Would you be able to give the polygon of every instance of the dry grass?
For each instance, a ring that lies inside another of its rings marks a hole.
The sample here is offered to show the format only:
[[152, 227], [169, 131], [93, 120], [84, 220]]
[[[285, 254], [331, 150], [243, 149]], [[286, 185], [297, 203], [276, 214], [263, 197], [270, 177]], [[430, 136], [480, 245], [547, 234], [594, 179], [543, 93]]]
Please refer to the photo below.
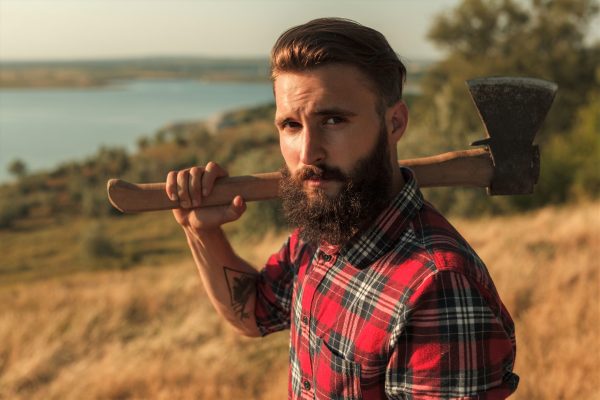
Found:
[[[196, 399], [200, 398], [249, 399], [280, 399], [286, 397], [287, 375], [287, 332], [257, 340], [240, 338], [219, 320], [203, 294], [191, 260], [176, 265], [138, 268], [134, 270], [93, 272], [35, 282], [0, 286], [0, 399]], [[487, 263], [503, 298], [517, 324], [518, 346], [517, 372], [522, 378], [515, 399], [599, 399], [600, 312], [599, 308], [600, 202], [557, 209], [547, 209], [527, 215], [472, 221], [453, 221]], [[281, 238], [267, 238], [260, 244], [242, 249], [243, 255], [257, 261], [280, 246]]]
[[518, 345], [516, 371], [521, 377], [521, 384], [515, 399], [600, 399], [600, 203], [595, 202], [560, 209], [548, 208], [528, 215], [471, 222], [460, 222], [456, 224], [488, 264], [502, 298], [515, 319]]

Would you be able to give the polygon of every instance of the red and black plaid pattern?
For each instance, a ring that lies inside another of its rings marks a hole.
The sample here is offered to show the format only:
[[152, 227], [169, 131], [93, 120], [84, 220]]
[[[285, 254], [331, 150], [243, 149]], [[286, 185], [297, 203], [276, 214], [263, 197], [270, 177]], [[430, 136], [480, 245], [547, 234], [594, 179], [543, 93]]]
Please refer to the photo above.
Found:
[[292, 234], [279, 252], [270, 258], [259, 279], [256, 309], [257, 322], [263, 334], [291, 328], [289, 396], [293, 399], [503, 399], [516, 389], [519, 377], [512, 373], [516, 351], [513, 321], [501, 301], [485, 266], [469, 245], [441, 215], [425, 202], [410, 171], [402, 169], [407, 184], [371, 228], [347, 246], [341, 248], [325, 245], [316, 248], [300, 240], [297, 231]]

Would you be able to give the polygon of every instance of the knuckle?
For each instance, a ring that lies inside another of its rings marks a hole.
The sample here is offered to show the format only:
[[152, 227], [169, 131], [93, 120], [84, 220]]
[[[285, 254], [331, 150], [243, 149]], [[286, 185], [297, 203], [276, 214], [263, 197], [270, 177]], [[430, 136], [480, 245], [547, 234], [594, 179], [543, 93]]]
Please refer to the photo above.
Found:
[[201, 175], [203, 172], [203, 170], [199, 167], [193, 167], [189, 169], [189, 174], [194, 177]]
[[168, 185], [172, 185], [175, 181], [176, 183], [177, 175], [175, 171], [171, 171], [167, 174], [166, 181]]
[[182, 170], [177, 173], [177, 178], [178, 182], [184, 182], [189, 173], [189, 171], [187, 170]]

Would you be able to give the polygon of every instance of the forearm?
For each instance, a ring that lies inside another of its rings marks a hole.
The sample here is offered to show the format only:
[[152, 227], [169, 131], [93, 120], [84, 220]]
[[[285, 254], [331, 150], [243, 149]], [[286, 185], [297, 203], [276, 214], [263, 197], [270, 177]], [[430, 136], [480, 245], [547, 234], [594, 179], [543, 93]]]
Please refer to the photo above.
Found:
[[199, 233], [194, 233], [190, 230], [184, 228], [189, 246], [205, 289], [208, 296], [218, 313], [222, 316], [237, 330], [241, 333], [248, 336], [261, 336], [257, 326], [254, 312], [256, 297], [256, 281], [258, 273], [252, 266], [236, 255], [221, 228]]

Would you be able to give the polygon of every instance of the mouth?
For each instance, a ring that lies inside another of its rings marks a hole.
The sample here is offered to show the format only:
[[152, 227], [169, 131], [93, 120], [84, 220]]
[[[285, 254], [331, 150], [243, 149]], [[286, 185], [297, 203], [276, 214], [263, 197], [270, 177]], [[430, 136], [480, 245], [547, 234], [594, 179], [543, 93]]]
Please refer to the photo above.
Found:
[[329, 192], [334, 189], [338, 189], [338, 185], [343, 185], [345, 181], [346, 177], [339, 169], [332, 167], [309, 167], [298, 172], [295, 178], [308, 192], [321, 191], [325, 190]]
[[325, 179], [321, 178], [313, 177], [314, 178], [309, 178], [305, 180], [304, 179], [305, 185], [306, 185], [310, 187], [320, 187], [327, 184], [330, 180]]
[[339, 180], [333, 179], [328, 179], [315, 177], [311, 177], [311, 178], [304, 180], [304, 187], [310, 190], [325, 190], [329, 191], [337, 188], [337, 186], [343, 184]]

